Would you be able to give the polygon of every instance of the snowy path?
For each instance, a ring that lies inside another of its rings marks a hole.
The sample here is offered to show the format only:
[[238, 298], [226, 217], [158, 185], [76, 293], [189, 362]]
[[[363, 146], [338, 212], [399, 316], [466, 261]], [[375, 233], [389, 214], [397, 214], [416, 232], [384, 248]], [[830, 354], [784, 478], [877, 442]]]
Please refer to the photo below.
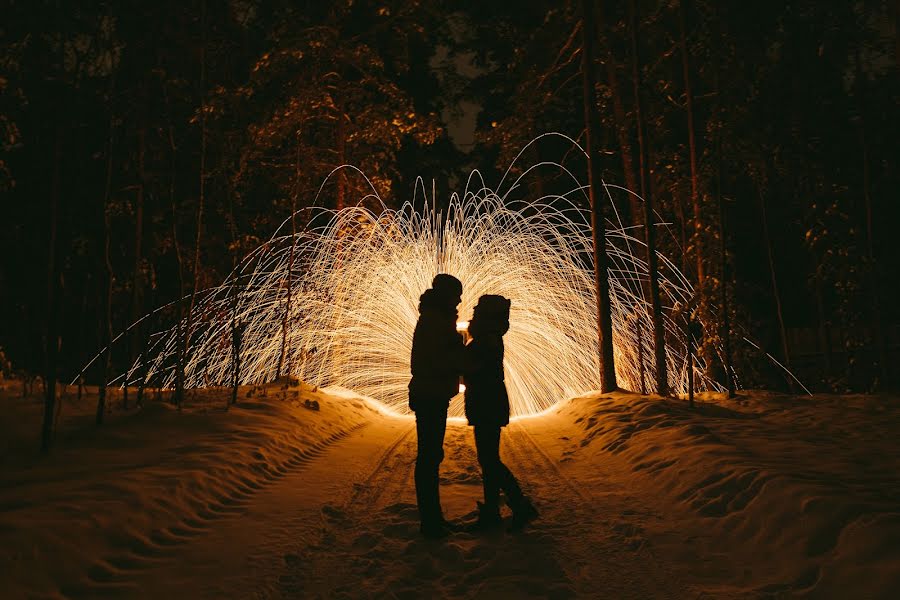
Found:
[[323, 524], [323, 507], [338, 498], [349, 496], [358, 481], [366, 479], [390, 457], [398, 442], [409, 439], [415, 425], [411, 419], [384, 419], [366, 425], [329, 447], [312, 461], [249, 499], [242, 513], [223, 521], [155, 567], [139, 574], [124, 597], [171, 598], [267, 598], [280, 596], [281, 577], [287, 565], [297, 560], [298, 552], [319, 540]]
[[[538, 422], [532, 419], [520, 420], [509, 427], [506, 439], [510, 466], [514, 472], [526, 475], [542, 508], [543, 523], [536, 523], [536, 530], [545, 527], [559, 545], [560, 553], [577, 594], [584, 597], [645, 598], [690, 598], [678, 578], [663, 568], [661, 562], [648, 548], [639, 522], [644, 521], [649, 512], [638, 510], [639, 502], [621, 487], [608, 480], [588, 486], [564, 473], [559, 463], [548, 455], [544, 448], [551, 447], [560, 430], [548, 415]], [[605, 465], [597, 465], [599, 471]]]
[[[245, 389], [240, 404], [225, 412], [222, 391], [206, 390], [184, 412], [156, 402], [139, 411], [114, 413], [103, 429], [95, 426], [92, 401], [68, 405], [55, 451], [48, 457], [33, 457], [33, 432], [39, 430], [40, 404], [0, 394], [11, 416], [6, 419], [9, 452], [0, 471], [0, 591], [2, 599], [123, 598], [482, 598], [575, 597], [758, 600], [777, 598], [894, 598], [900, 585], [899, 444], [900, 405], [894, 397], [832, 396], [801, 398], [766, 392], [744, 392], [733, 400], [711, 396], [691, 410], [681, 401], [622, 393], [579, 396], [538, 417], [519, 419], [503, 431], [501, 454], [542, 513], [523, 533], [459, 534], [432, 543], [419, 537], [413, 480], [416, 444], [413, 419], [385, 416], [377, 406], [348, 394], [274, 384], [264, 389]], [[482, 492], [471, 429], [452, 421], [447, 430], [441, 489], [446, 517], [469, 523]], [[319, 401], [321, 411], [305, 409], [303, 399]]]
[[[117, 578], [81, 591], [91, 597], [290, 598], [379, 597], [550, 597], [681, 598], [690, 596], [647, 550], [638, 526], [628, 522], [630, 514], [636, 522], [647, 518], [622, 488], [593, 484], [591, 490], [565, 474], [543, 448], [553, 448], [563, 424], [545, 420], [520, 420], [504, 430], [502, 455], [541, 510], [541, 518], [523, 533], [480, 535], [459, 532], [445, 541], [429, 542], [418, 537], [413, 478], [416, 442], [412, 419], [378, 418], [325, 448], [313, 459], [236, 506], [237, 513], [185, 533], [185, 539], [154, 560], [135, 564], [118, 572]], [[442, 470], [442, 497], [447, 518], [472, 520], [475, 501], [481, 497], [480, 477], [470, 429], [457, 422], [448, 426]]]
[[[663, 571], [644, 547], [635, 528], [610, 516], [633, 513], [634, 502], [614, 487], [589, 491], [562, 473], [558, 464], [541, 449], [557, 433], [540, 421], [518, 421], [505, 430], [503, 456], [542, 511], [541, 518], [523, 533], [512, 535], [499, 532], [485, 537], [461, 532], [442, 542], [428, 542], [418, 537], [413, 476], [416, 442], [412, 419], [385, 418], [375, 420], [326, 448], [313, 460], [250, 497], [236, 514], [189, 533], [192, 538], [154, 561], [130, 572], [129, 577], [96, 585], [88, 594], [116, 597], [265, 598], [406, 597], [550, 597], [683, 598], [678, 581]], [[447, 430], [442, 478], [443, 505], [448, 518], [471, 520], [475, 501], [481, 497], [481, 484], [470, 428], [452, 422]]]

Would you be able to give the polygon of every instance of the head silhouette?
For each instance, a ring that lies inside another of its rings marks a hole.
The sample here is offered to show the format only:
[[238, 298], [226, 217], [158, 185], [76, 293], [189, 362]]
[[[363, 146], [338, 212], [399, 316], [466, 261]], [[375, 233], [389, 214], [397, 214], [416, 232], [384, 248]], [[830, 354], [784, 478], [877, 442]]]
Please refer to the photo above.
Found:
[[500, 295], [483, 295], [479, 299], [473, 312], [473, 316], [468, 328], [468, 332], [474, 339], [486, 335], [502, 336], [509, 330], [509, 316], [511, 304], [510, 300]]
[[460, 303], [463, 289], [462, 283], [455, 277], [446, 273], [442, 273], [435, 276], [432, 282], [432, 288], [436, 294], [446, 301], [453, 301], [454, 306]]

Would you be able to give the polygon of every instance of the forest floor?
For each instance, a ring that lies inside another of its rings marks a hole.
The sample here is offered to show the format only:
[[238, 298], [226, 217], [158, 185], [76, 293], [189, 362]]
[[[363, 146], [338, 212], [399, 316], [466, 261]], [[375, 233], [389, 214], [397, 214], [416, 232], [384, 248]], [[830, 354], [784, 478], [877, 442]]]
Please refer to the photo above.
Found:
[[[515, 420], [503, 433], [501, 455], [540, 509], [541, 517], [521, 533], [456, 533], [442, 541], [427, 541], [419, 537], [413, 480], [416, 441], [413, 419], [384, 414], [374, 403], [337, 391], [327, 393], [304, 385], [241, 389], [240, 403], [225, 411], [229, 390], [196, 391], [182, 411], [148, 398], [143, 409], [122, 410], [119, 394], [103, 427], [94, 426], [95, 389], [79, 401], [65, 396], [52, 452], [46, 457], [37, 452], [41, 407], [38, 398], [21, 398], [20, 385], [0, 389], [0, 586], [3, 598], [418, 598], [894, 598], [900, 579], [900, 401], [887, 396], [794, 396], [745, 390], [734, 401], [715, 394], [703, 395], [693, 411], [683, 401], [624, 393], [591, 394], [565, 402], [543, 415]], [[446, 517], [463, 523], [471, 521], [482, 491], [471, 431], [462, 421], [449, 423], [442, 469], [442, 498]], [[307, 398], [319, 401], [320, 411], [303, 406]]]

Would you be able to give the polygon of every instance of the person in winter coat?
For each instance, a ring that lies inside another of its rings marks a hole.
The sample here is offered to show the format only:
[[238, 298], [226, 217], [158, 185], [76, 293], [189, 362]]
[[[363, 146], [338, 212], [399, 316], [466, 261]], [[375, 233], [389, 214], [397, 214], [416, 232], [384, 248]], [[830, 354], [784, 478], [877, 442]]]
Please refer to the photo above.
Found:
[[538, 516], [537, 510], [523, 492], [515, 477], [502, 462], [499, 455], [501, 428], [509, 423], [510, 410], [503, 369], [504, 345], [502, 337], [509, 329], [510, 300], [498, 295], [485, 295], [480, 297], [467, 330], [472, 339], [464, 350], [465, 411], [469, 425], [473, 426], [478, 459], [482, 469], [484, 500], [479, 506], [478, 529], [488, 529], [500, 526], [499, 493], [502, 488], [513, 514], [510, 530], [517, 530]]
[[427, 538], [445, 537], [452, 527], [443, 517], [439, 492], [439, 468], [444, 456], [443, 447], [449, 402], [458, 393], [462, 366], [463, 339], [456, 329], [457, 307], [461, 300], [462, 283], [449, 274], [437, 274], [432, 283], [432, 287], [421, 294], [419, 308], [420, 315], [414, 332], [411, 359], [412, 378], [409, 384], [409, 406], [416, 416], [417, 438], [417, 454], [415, 470], [416, 493], [421, 525], [419, 530]]

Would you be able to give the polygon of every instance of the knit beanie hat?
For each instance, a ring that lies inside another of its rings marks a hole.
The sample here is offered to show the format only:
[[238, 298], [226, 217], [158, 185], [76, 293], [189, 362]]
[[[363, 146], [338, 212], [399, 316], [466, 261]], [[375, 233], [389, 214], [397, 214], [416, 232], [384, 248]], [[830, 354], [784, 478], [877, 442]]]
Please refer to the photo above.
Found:
[[502, 336], [509, 330], [509, 317], [511, 304], [510, 300], [500, 295], [483, 295], [479, 299], [473, 313], [472, 321], [469, 326], [469, 332], [474, 338], [483, 333], [491, 333]]
[[455, 277], [449, 274], [442, 273], [435, 276], [432, 282], [432, 289], [441, 296], [454, 298], [462, 296], [463, 287], [461, 282]]

